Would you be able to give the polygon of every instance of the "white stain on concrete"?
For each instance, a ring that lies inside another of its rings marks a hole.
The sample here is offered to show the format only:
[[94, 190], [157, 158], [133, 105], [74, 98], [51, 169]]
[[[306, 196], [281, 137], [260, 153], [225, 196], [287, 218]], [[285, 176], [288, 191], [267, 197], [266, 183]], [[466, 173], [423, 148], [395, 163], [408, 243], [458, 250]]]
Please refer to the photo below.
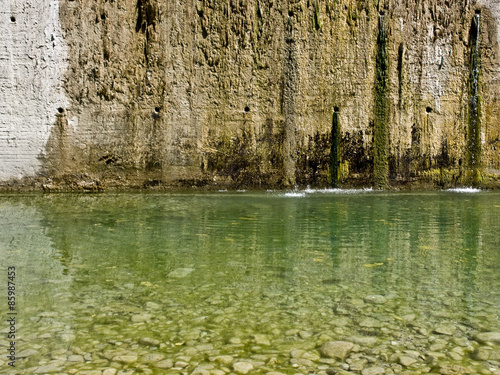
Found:
[[59, 0], [1, 0], [0, 5], [0, 29], [2, 33], [0, 40], [0, 180], [36, 175], [41, 169], [43, 156], [47, 142], [59, 108], [66, 108], [69, 100], [64, 96], [63, 79], [68, 62], [67, 51], [59, 21]]

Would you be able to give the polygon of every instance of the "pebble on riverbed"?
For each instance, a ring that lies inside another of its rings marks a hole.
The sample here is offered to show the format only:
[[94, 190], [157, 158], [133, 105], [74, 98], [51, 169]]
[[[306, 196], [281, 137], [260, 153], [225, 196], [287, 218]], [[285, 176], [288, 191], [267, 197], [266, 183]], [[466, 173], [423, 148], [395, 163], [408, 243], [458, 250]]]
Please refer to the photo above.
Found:
[[320, 350], [322, 355], [329, 358], [335, 358], [343, 361], [354, 346], [354, 344], [350, 342], [340, 341], [329, 341], [322, 346]]

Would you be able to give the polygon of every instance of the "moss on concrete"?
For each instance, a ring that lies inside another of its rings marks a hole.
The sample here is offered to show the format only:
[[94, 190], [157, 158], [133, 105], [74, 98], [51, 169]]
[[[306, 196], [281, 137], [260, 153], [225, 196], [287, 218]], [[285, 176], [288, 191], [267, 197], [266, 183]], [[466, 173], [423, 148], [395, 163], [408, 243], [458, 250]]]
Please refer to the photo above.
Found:
[[389, 109], [388, 86], [388, 80], [389, 62], [387, 50], [387, 29], [385, 18], [385, 14], [381, 13], [379, 17], [379, 28], [377, 42], [376, 69], [375, 94], [375, 110], [374, 133], [374, 182], [377, 187], [382, 188], [386, 187], [388, 182], [388, 135]]

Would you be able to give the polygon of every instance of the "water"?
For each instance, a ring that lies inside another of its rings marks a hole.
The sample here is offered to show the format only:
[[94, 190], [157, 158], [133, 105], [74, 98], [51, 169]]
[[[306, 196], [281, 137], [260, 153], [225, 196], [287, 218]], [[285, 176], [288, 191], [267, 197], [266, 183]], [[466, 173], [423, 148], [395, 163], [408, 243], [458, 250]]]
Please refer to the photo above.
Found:
[[[362, 374], [447, 372], [464, 369], [472, 373], [500, 374], [500, 338], [486, 332], [500, 333], [500, 193], [469, 189], [423, 193], [389, 193], [373, 191], [328, 189], [284, 192], [191, 194], [17, 195], [0, 195], [0, 253], [2, 268], [2, 293], [6, 297], [7, 267], [16, 267], [16, 355], [15, 368], [8, 367], [8, 345], [7, 298], [1, 298], [0, 374], [54, 373], [75, 374], [204, 374], [247, 373], [324, 374], [349, 369]], [[326, 352], [325, 342], [344, 341], [342, 359]]]

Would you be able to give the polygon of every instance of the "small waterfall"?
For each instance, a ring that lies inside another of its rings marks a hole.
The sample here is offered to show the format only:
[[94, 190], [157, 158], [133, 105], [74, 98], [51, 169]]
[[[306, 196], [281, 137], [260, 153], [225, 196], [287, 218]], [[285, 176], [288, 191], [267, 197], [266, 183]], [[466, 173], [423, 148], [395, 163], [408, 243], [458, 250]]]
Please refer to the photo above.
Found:
[[479, 184], [481, 179], [481, 109], [480, 86], [480, 59], [481, 61], [479, 40], [480, 38], [480, 14], [477, 10], [471, 24], [469, 40], [470, 52], [470, 66], [469, 89], [469, 106], [468, 123], [467, 146], [467, 158], [470, 175], [467, 179], [474, 185]]

